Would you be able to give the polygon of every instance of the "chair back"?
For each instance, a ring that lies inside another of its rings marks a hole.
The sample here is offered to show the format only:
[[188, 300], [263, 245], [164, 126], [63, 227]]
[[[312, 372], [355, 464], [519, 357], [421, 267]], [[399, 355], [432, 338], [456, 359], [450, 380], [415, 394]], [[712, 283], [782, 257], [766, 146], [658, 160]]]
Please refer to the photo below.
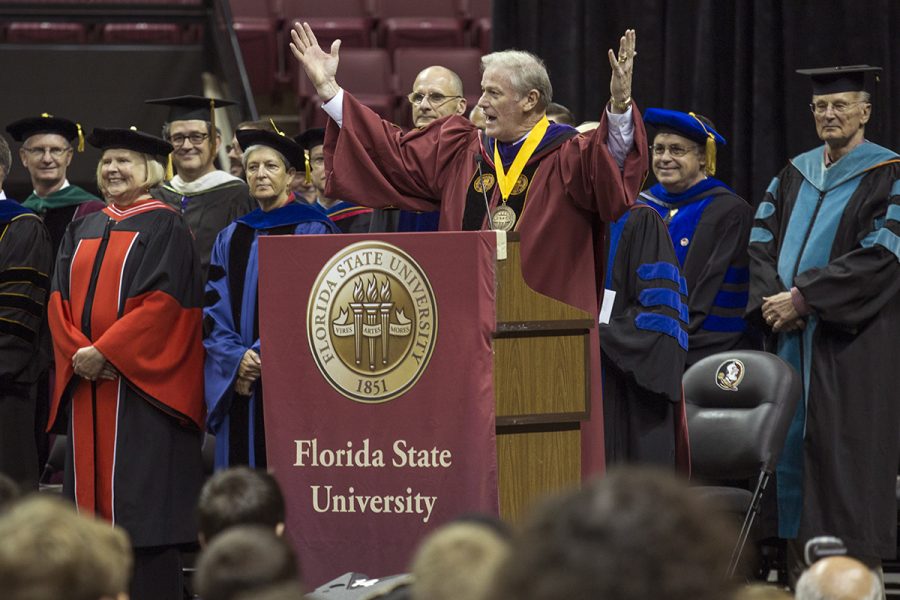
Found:
[[762, 471], [772, 473], [780, 455], [789, 427], [802, 393], [800, 377], [792, 367], [776, 355], [760, 351], [742, 350], [714, 354], [695, 363], [684, 373], [683, 382], [691, 452], [692, 474], [707, 480], [733, 480], [757, 476]]

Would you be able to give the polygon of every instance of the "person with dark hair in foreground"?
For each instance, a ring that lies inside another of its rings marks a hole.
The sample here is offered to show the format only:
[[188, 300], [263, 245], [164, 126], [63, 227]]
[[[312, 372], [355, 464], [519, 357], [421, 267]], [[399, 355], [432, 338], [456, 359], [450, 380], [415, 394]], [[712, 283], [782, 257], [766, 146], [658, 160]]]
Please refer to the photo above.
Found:
[[271, 529], [259, 526], [240, 525], [223, 532], [210, 542], [200, 555], [195, 576], [196, 591], [203, 600], [233, 600], [241, 594], [247, 594], [266, 589], [279, 584], [291, 584], [300, 585], [300, 576], [294, 552], [286, 540], [278, 536]]
[[198, 503], [199, 539], [202, 546], [206, 546], [217, 535], [228, 528], [238, 525], [257, 525], [269, 527], [279, 536], [283, 533], [285, 522], [285, 505], [284, 498], [278, 483], [272, 475], [263, 470], [244, 467], [234, 467], [214, 474], [203, 486]]
[[606, 477], [589, 482], [582, 489], [570, 491], [552, 499], [533, 514], [514, 543], [511, 555], [499, 573], [493, 598], [498, 600], [614, 599], [622, 600], [722, 600], [732, 590], [726, 574], [731, 550], [737, 535], [715, 511], [684, 483], [669, 472], [647, 468], [619, 468], [610, 471]]

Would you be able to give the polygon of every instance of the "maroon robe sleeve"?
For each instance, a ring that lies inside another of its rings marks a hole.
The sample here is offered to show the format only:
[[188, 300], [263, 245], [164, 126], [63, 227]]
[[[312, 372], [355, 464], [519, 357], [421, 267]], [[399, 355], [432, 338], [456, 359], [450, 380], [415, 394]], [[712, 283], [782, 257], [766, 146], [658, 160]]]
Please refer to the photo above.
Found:
[[478, 135], [478, 130], [466, 119], [457, 116], [441, 119], [421, 130], [415, 130], [404, 134], [396, 125], [384, 120], [345, 91], [343, 105], [343, 128], [330, 119], [326, 127], [325, 152], [327, 178], [326, 193], [328, 197], [346, 199], [365, 206], [376, 208], [393, 207], [419, 211], [433, 211], [449, 178], [457, 174], [446, 166], [462, 152], [466, 152]]
[[580, 208], [597, 213], [604, 222], [614, 222], [630, 207], [640, 191], [648, 170], [648, 147], [645, 129], [639, 110], [633, 105], [634, 140], [633, 147], [626, 157], [622, 170], [617, 164], [607, 145], [609, 123], [606, 111], [602, 113], [599, 126], [587, 134], [579, 135], [560, 149], [560, 169], [564, 189], [569, 199]]

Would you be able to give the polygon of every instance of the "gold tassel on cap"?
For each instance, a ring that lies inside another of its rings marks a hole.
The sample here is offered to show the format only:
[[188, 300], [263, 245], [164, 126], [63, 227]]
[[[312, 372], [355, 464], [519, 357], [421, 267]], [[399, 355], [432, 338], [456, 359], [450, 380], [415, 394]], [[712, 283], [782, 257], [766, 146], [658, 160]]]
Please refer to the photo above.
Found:
[[283, 131], [279, 130], [279, 129], [272, 118], [270, 118], [269, 121], [272, 127], [274, 132], [278, 134], [280, 136], [285, 137], [285, 135]]
[[311, 185], [312, 183], [311, 172], [310, 155], [309, 151], [304, 149], [305, 169], [305, 178], [304, 180], [306, 185]]
[[710, 176], [714, 176], [716, 172], [716, 145], [714, 135], [710, 132], [702, 121], [692, 112], [687, 113], [698, 122], [707, 135], [705, 146], [705, 158], [706, 162], [705, 169], [706, 174]]
[[168, 156], [166, 168], [165, 173], [165, 177], [167, 181], [171, 181], [174, 176], [174, 172], [172, 154], [171, 152]]
[[77, 152], [82, 153], [84, 149], [85, 140], [81, 124], [76, 122], [77, 133], [78, 141], [77, 148]]

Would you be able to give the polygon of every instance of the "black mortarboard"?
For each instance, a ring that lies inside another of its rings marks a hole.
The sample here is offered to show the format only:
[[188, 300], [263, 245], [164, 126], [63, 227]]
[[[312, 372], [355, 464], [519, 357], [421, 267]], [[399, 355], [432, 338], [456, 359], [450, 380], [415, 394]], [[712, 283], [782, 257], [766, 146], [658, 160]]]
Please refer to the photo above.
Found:
[[83, 151], [83, 132], [80, 124], [68, 120], [64, 118], [57, 117], [43, 112], [40, 116], [24, 118], [7, 125], [6, 130], [15, 141], [22, 142], [34, 135], [47, 133], [60, 135], [71, 142], [78, 137], [78, 152]]
[[325, 128], [312, 128], [305, 131], [294, 138], [297, 143], [305, 150], [310, 151], [314, 146], [324, 145], [325, 133]]
[[167, 120], [168, 123], [181, 120], [195, 120], [208, 121], [215, 127], [214, 108], [220, 108], [233, 105], [237, 103], [228, 99], [209, 98], [201, 96], [188, 95], [176, 97], [164, 98], [146, 100], [144, 103], [171, 107]]
[[274, 149], [282, 154], [292, 167], [299, 170], [304, 168], [304, 153], [302, 148], [290, 138], [281, 133], [264, 130], [243, 129], [235, 132], [239, 145], [244, 152], [253, 145], [263, 145]]
[[865, 65], [852, 65], [810, 69], [797, 69], [797, 73], [810, 77], [814, 95], [821, 95], [845, 92], [867, 91], [867, 77], [867, 73], [874, 73], [877, 81], [877, 73], [883, 71], [881, 67]]
[[312, 182], [310, 156], [311, 149], [320, 145], [324, 145], [325, 132], [325, 128], [312, 128], [303, 132], [294, 138], [295, 140], [303, 149], [305, 161], [305, 183], [309, 186]]
[[129, 129], [112, 129], [95, 128], [88, 138], [88, 142], [93, 146], [101, 150], [114, 149], [126, 149], [158, 157], [164, 162], [173, 150], [173, 146], [165, 140], [139, 131], [133, 127]]

